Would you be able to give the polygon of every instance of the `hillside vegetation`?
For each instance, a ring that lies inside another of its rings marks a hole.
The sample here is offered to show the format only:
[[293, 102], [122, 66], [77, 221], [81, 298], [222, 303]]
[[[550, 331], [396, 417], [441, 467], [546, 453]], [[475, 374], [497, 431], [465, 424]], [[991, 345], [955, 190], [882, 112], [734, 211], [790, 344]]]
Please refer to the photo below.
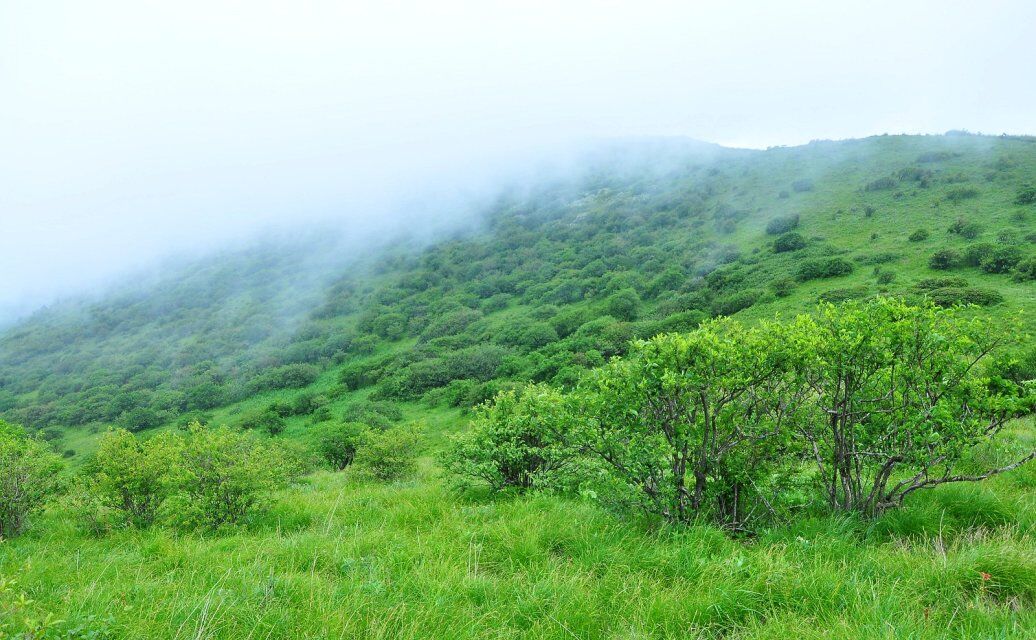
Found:
[[1, 522], [0, 637], [256, 637], [507, 638], [1030, 637], [1036, 630], [1036, 482], [1032, 382], [1036, 376], [1036, 139], [957, 135], [891, 136], [754, 151], [666, 140], [609, 146], [572, 172], [499, 194], [477, 225], [431, 243], [398, 242], [381, 251], [342, 256], [334, 242], [267, 245], [196, 262], [103, 298], [54, 305], [0, 334], [0, 416], [2, 420], [0, 458], [38, 482], [39, 503]]

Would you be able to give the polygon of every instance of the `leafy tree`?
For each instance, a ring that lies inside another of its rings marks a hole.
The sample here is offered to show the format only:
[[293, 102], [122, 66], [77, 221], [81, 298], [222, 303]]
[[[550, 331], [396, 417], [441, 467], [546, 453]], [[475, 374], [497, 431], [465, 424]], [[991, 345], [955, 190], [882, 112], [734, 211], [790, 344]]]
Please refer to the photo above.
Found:
[[995, 329], [987, 319], [965, 317], [930, 305], [913, 307], [899, 301], [880, 299], [871, 302], [822, 307], [818, 317], [799, 317], [790, 338], [794, 352], [803, 358], [799, 367], [801, 384], [809, 391], [810, 415], [800, 422], [800, 431], [817, 470], [827, 503], [833, 509], [873, 514], [901, 504], [905, 497], [918, 490], [952, 482], [980, 480], [1015, 467], [1036, 456], [1036, 451], [1010, 464], [972, 475], [962, 474], [957, 469], [971, 449], [996, 435], [1008, 419], [1024, 406], [1015, 389], [1009, 395], [989, 391], [976, 366], [1007, 343], [1010, 332]]
[[580, 388], [576, 442], [602, 463], [629, 502], [673, 521], [688, 522], [699, 514], [707, 514], [727, 526], [740, 527], [756, 516], [765, 499], [753, 500], [771, 475], [770, 462], [780, 459], [782, 424], [797, 408], [799, 399], [782, 374], [785, 357], [778, 326], [750, 330], [730, 321], [709, 324], [687, 335], [671, 334], [636, 343], [630, 356], [593, 372]]
[[41, 510], [48, 499], [52, 497], [58, 487], [58, 473], [62, 466], [60, 458], [44, 443], [27, 435], [23, 430], [0, 420], [0, 543], [5, 538], [11, 538], [23, 532], [32, 516]]
[[572, 419], [567, 398], [554, 389], [543, 385], [530, 385], [522, 388], [502, 392], [490, 402], [477, 408], [469, 431], [454, 438], [444, 459], [446, 468], [465, 481], [485, 483], [494, 490], [513, 488], [522, 490], [558, 484], [558, 476], [574, 459], [574, 452], [565, 439]]

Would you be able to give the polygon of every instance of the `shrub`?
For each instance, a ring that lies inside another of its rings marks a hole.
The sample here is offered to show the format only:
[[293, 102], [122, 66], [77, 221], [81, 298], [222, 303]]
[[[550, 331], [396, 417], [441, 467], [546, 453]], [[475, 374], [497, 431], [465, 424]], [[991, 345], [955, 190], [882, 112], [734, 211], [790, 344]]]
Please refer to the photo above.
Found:
[[358, 447], [368, 426], [357, 422], [345, 422], [343, 423], [325, 423], [312, 430], [310, 435], [314, 449], [317, 453], [332, 469], [339, 470], [344, 469], [353, 462]]
[[807, 281], [815, 279], [837, 277], [847, 275], [852, 273], [854, 269], [853, 264], [843, 258], [833, 257], [835, 258], [809, 260], [802, 263], [798, 269], [797, 276], [800, 281]]
[[882, 285], [886, 285], [890, 284], [895, 281], [896, 277], [896, 273], [891, 271], [882, 271], [877, 274], [877, 280], [878, 284]]
[[80, 513], [89, 529], [101, 529], [109, 516], [115, 524], [145, 527], [160, 521], [185, 527], [213, 529], [239, 523], [262, 509], [273, 490], [285, 485], [301, 471], [300, 461], [287, 450], [226, 428], [207, 428], [194, 423], [184, 432], [166, 432], [143, 441], [125, 430], [110, 431], [100, 441], [97, 453], [87, 468], [87, 477], [79, 501]]
[[535, 487], [559, 486], [558, 476], [574, 458], [574, 451], [564, 438], [571, 418], [566, 397], [546, 385], [531, 385], [500, 393], [491, 402], [477, 408], [469, 431], [453, 438], [444, 458], [446, 468], [459, 478], [461, 484], [484, 483], [494, 490], [509, 488], [525, 490]]
[[947, 483], [980, 480], [1036, 458], [1036, 450], [1016, 461], [972, 475], [958, 470], [970, 449], [994, 437], [1023, 404], [1012, 389], [1007, 395], [989, 390], [976, 365], [1009, 343], [1010, 334], [985, 319], [970, 319], [930, 306], [912, 307], [896, 301], [879, 299], [875, 302], [823, 308], [818, 318], [800, 318], [798, 328], [815, 346], [808, 350], [800, 367], [817, 419], [802, 421], [800, 430], [818, 464], [823, 491], [830, 509], [874, 514], [899, 505], [913, 492]]
[[962, 277], [951, 276], [949, 277], [944, 277], [926, 278], [919, 281], [913, 286], [920, 290], [931, 290], [948, 287], [954, 287], [961, 288], [970, 286], [970, 283]]
[[89, 490], [93, 494], [98, 506], [103, 506], [114, 514], [119, 524], [140, 527], [149, 526], [155, 522], [164, 503], [175, 491], [175, 470], [179, 462], [180, 442], [174, 433], [160, 433], [144, 441], [127, 430], [108, 431], [100, 440], [97, 451], [88, 464]]
[[1036, 187], [1030, 186], [1026, 186], [1019, 191], [1014, 201], [1017, 205], [1027, 205], [1036, 204]]
[[1021, 282], [1031, 281], [1036, 280], [1036, 257], [1032, 257], [1021, 261], [1016, 266], [1014, 279]]
[[797, 285], [795, 279], [788, 277], [783, 277], [774, 280], [769, 284], [776, 297], [785, 297], [791, 294]]
[[798, 214], [792, 214], [792, 215], [774, 218], [769, 221], [766, 228], [766, 233], [770, 235], [780, 235], [793, 230], [799, 225], [800, 219]]
[[1007, 245], [998, 247], [980, 261], [980, 268], [987, 273], [1001, 274], [1010, 272], [1022, 259], [1023, 255], [1020, 248], [1016, 246]]
[[[701, 515], [727, 526], [740, 529], [756, 514], [754, 497], [770, 489], [769, 483], [780, 480], [771, 464], [778, 460], [781, 447], [773, 428], [797, 408], [796, 401], [773, 401], [784, 396], [786, 376], [780, 375], [781, 345], [786, 344], [773, 329], [746, 329], [737, 322], [710, 323], [687, 335], [667, 334], [636, 344], [628, 358], [614, 361], [590, 374], [576, 397], [578, 419], [574, 421], [573, 438], [604, 467], [620, 501], [673, 521], [688, 522]], [[592, 485], [595, 491], [604, 491], [609, 486], [598, 480]]]
[[744, 290], [717, 299], [713, 302], [712, 309], [713, 316], [729, 316], [754, 305], [760, 296], [760, 292], [753, 290]]
[[940, 270], [947, 270], [957, 267], [961, 261], [961, 255], [955, 250], [947, 248], [937, 251], [929, 258], [928, 265], [931, 269]]
[[966, 305], [991, 306], [1003, 302], [1003, 296], [997, 290], [972, 287], [958, 287], [950, 286], [928, 290], [927, 295], [935, 305], [943, 308]]
[[31, 517], [40, 511], [48, 499], [52, 497], [58, 487], [57, 475], [62, 466], [60, 458], [45, 443], [30, 437], [22, 430], [0, 420], [0, 544], [4, 538], [10, 538], [22, 533], [27, 526]]
[[296, 363], [274, 368], [261, 373], [253, 379], [250, 384], [253, 391], [258, 392], [276, 389], [293, 388], [299, 388], [307, 386], [315, 381], [319, 374], [319, 370], [315, 365]]
[[921, 242], [926, 240], [929, 238], [930, 234], [928, 230], [922, 228], [916, 230], [909, 235], [908, 240], [911, 242]]
[[[278, 410], [278, 406], [274, 405], [263, 410], [246, 414], [241, 420], [239, 425], [242, 429], [249, 430], [260, 430], [265, 432], [272, 436], [278, 435], [284, 430], [286, 423], [282, 413]], [[283, 406], [287, 409], [287, 404]]]
[[447, 313], [429, 324], [421, 334], [420, 341], [426, 342], [439, 337], [460, 334], [470, 325], [484, 316], [481, 312], [473, 309], [463, 308]]
[[818, 302], [833, 303], [837, 303], [867, 297], [870, 293], [870, 289], [865, 285], [860, 286], [832, 289], [821, 293], [818, 297]]
[[809, 179], [800, 179], [795, 181], [791, 185], [793, 191], [798, 192], [806, 192], [813, 191], [814, 187], [813, 181]]
[[959, 218], [949, 227], [948, 232], [959, 235], [964, 238], [969, 239], [975, 239], [981, 232], [981, 227], [978, 223], [969, 222], [963, 218]]
[[559, 337], [556, 330], [549, 324], [539, 321], [533, 321], [526, 318], [518, 318], [498, 331], [494, 337], [496, 341], [506, 345], [534, 349], [540, 348], [558, 340]]
[[958, 203], [965, 200], [975, 198], [979, 195], [979, 191], [975, 188], [971, 187], [956, 187], [947, 191], [945, 195], [946, 199], [953, 203]]
[[399, 406], [391, 402], [368, 400], [349, 405], [343, 414], [343, 421], [361, 423], [369, 427], [385, 430], [390, 428], [393, 424], [403, 419], [403, 413]]
[[980, 267], [982, 263], [991, 258], [997, 250], [997, 246], [990, 243], [977, 243], [966, 248], [963, 258], [963, 263], [968, 266], [975, 267]]
[[802, 235], [796, 232], [790, 232], [780, 235], [774, 242], [774, 251], [778, 253], [795, 251], [806, 247], [806, 240]]
[[630, 321], [635, 320], [639, 312], [641, 301], [635, 290], [631, 288], [627, 288], [617, 292], [610, 296], [605, 302], [605, 312], [610, 315], [620, 320]]
[[869, 191], [869, 192], [894, 189], [898, 185], [898, 181], [893, 176], [884, 176], [886, 177], [879, 178], [868, 183], [864, 187], [864, 191]]
[[264, 508], [268, 503], [274, 490], [284, 487], [301, 473], [301, 463], [289, 450], [257, 440], [246, 434], [223, 427], [211, 428], [194, 425], [187, 433], [179, 436], [180, 455], [171, 477], [175, 491], [166, 510], [170, 521], [182, 526], [212, 530], [241, 523]]
[[366, 430], [363, 434], [357, 448], [353, 465], [364, 475], [383, 482], [400, 480], [413, 475], [417, 469], [417, 458], [420, 453], [421, 439], [416, 427], [412, 426], [397, 427], [383, 431]]

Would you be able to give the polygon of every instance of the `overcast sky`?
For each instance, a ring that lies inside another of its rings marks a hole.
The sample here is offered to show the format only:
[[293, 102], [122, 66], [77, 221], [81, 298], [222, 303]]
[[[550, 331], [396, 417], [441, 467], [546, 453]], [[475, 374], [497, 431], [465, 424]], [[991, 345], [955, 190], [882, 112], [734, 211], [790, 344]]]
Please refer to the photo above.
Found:
[[587, 138], [656, 135], [688, 136], [729, 145], [757, 147], [893, 132], [941, 132], [955, 127], [991, 133], [1036, 133], [1036, 3], [1031, 0], [980, 2], [736, 2], [475, 1], [471, 2], [148, 0], [0, 0], [0, 310], [83, 289], [162, 255], [247, 236], [271, 224], [338, 216], [348, 223], [381, 224], [386, 202], [434, 183], [475, 190], [516, 159]]

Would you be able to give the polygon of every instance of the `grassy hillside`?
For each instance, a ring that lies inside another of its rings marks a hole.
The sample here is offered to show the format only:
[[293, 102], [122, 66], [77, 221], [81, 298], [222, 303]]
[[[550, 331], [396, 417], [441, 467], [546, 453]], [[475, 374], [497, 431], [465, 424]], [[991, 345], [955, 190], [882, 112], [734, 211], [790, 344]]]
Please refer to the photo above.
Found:
[[[668, 141], [614, 147], [571, 174], [503, 194], [485, 211], [483, 225], [419, 249], [410, 243], [344, 262], [303, 259], [333, 247], [265, 247], [196, 263], [128, 293], [43, 311], [0, 336], [0, 416], [41, 432], [77, 466], [88, 461], [99, 434], [113, 424], [150, 435], [195, 420], [244, 428], [280, 441], [303, 441], [324, 422], [420, 423], [426, 446], [417, 478], [388, 485], [368, 482], [355, 474], [322, 472], [279, 494], [270, 514], [223, 534], [180, 534], [158, 528], [91, 537], [73, 527], [64, 508], [52, 508], [24, 537], [0, 543], [0, 576], [17, 577], [17, 584], [0, 583], [0, 609], [25, 594], [18, 616], [57, 616], [61, 633], [81, 626], [81, 637], [681, 638], [857, 637], [1029, 637], [1036, 628], [1036, 492], [1032, 464], [978, 486], [945, 487], [913, 497], [904, 509], [868, 522], [822, 515], [738, 541], [709, 526], [667, 527], [650, 520], [623, 519], [578, 499], [546, 496], [498, 498], [452, 492], [436, 458], [446, 435], [465, 429], [468, 408], [517, 383], [534, 381], [570, 388], [584, 371], [625, 353], [632, 338], [692, 329], [708, 317], [734, 315], [749, 321], [809, 311], [820, 301], [841, 301], [883, 294], [977, 306], [968, 312], [1020, 324], [1021, 336], [1036, 330], [1036, 139], [948, 136], [888, 136], [752, 152]], [[1031, 379], [1036, 373], [1036, 346], [1023, 336], [1014, 375]], [[1012, 425], [1012, 438], [1028, 447], [1036, 439], [1030, 419]]]

